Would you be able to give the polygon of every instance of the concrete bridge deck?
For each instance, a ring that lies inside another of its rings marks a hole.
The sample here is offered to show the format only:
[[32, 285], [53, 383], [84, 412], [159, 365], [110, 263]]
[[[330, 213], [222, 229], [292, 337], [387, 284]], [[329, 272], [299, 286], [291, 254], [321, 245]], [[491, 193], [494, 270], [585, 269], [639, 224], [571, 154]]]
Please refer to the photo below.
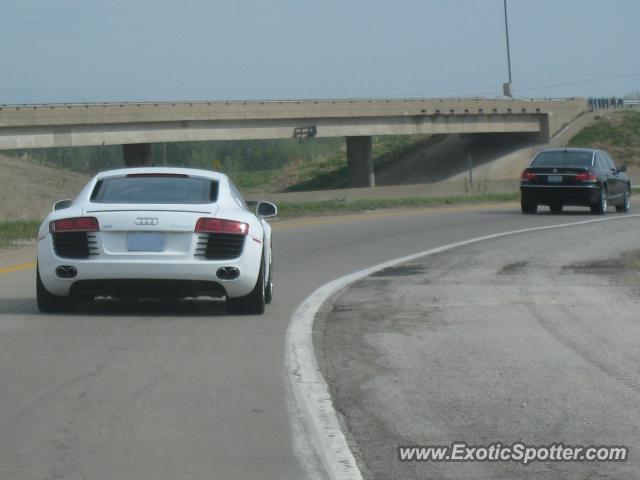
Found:
[[254, 101], [103, 103], [32, 105], [0, 105], [0, 150], [14, 149], [106, 145], [123, 145], [125, 164], [150, 164], [151, 143], [189, 141], [300, 138], [311, 137], [346, 137], [350, 171], [350, 184], [354, 186], [374, 186], [371, 152], [371, 135], [472, 133], [532, 133], [545, 142], [556, 132], [587, 109], [586, 100], [578, 98], [545, 100], [529, 99], [473, 99], [306, 100]]

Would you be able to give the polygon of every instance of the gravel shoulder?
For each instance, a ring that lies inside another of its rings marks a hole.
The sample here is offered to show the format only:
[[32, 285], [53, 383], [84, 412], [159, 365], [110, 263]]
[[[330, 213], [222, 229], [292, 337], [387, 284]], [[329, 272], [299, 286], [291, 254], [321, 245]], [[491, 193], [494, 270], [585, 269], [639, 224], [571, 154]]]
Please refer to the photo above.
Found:
[[[640, 478], [640, 462], [633, 457], [640, 445], [640, 324], [637, 320], [640, 288], [640, 251], [637, 246], [640, 224], [637, 219], [621, 220], [511, 236], [471, 245], [381, 271], [350, 286], [320, 313], [316, 325], [316, 351], [335, 403], [366, 476], [371, 478], [460, 479], [533, 479]], [[561, 442], [567, 445], [627, 445], [631, 451], [631, 460], [625, 463], [538, 463], [526, 466], [514, 463], [399, 463], [397, 446], [445, 445], [461, 440], [470, 445], [508, 444], [519, 441], [535, 446]]]

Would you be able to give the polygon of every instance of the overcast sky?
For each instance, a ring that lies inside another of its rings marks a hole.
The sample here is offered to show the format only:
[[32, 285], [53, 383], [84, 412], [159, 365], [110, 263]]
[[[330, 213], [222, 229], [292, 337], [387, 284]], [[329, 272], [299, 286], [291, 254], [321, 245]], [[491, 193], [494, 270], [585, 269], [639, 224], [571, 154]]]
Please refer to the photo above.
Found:
[[[41, 0], [0, 0], [0, 103], [173, 100], [480, 96], [498, 96], [507, 77], [503, 0]], [[613, 96], [640, 90], [640, 0], [508, 0], [514, 96]]]

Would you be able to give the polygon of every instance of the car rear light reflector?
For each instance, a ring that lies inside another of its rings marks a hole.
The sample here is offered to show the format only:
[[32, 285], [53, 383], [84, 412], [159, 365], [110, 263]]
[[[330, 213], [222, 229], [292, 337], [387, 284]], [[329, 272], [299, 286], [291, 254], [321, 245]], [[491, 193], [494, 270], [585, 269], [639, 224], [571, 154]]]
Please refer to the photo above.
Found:
[[195, 228], [195, 233], [227, 233], [243, 235], [247, 235], [249, 230], [249, 226], [247, 223], [230, 220], [213, 218], [200, 218], [197, 222]]
[[521, 181], [534, 181], [537, 179], [537, 175], [534, 173], [528, 170], [524, 170], [521, 176]]
[[51, 233], [66, 232], [94, 232], [99, 231], [99, 221], [94, 217], [76, 217], [72, 218], [68, 218], [50, 222], [49, 229]]
[[595, 182], [597, 181], [597, 177], [591, 173], [589, 172], [585, 172], [583, 173], [577, 174], [575, 178], [577, 180], [575, 181], [586, 182]]

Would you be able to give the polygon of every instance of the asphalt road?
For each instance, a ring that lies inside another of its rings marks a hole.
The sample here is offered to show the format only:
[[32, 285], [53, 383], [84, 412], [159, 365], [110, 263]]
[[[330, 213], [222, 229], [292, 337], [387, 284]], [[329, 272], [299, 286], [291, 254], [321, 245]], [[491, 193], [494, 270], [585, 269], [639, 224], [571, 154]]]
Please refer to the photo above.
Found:
[[[332, 309], [315, 327], [324, 332], [319, 342], [325, 375], [337, 410], [341, 412], [369, 478], [378, 479], [398, 478], [409, 479], [639, 479], [640, 469], [637, 452], [640, 447], [640, 325], [638, 318], [640, 286], [640, 217], [525, 233], [478, 242], [382, 270], [351, 285], [335, 299]], [[627, 446], [631, 452], [626, 463], [544, 462], [525, 465], [514, 462], [400, 462], [397, 447], [449, 445], [455, 441], [477, 446], [523, 442], [534, 447], [561, 443], [566, 446]]]
[[[523, 217], [514, 205], [494, 208], [391, 212], [277, 223], [274, 229], [276, 298], [263, 317], [227, 316], [220, 305], [208, 302], [116, 304], [107, 303], [85, 306], [78, 315], [42, 315], [35, 310], [34, 269], [0, 273], [0, 479], [129, 479], [299, 479], [304, 475], [293, 450], [285, 396], [283, 368], [284, 339], [291, 313], [315, 288], [339, 276], [387, 260], [466, 238], [523, 227], [589, 219], [588, 214]], [[4, 255], [5, 264], [25, 260]]]

